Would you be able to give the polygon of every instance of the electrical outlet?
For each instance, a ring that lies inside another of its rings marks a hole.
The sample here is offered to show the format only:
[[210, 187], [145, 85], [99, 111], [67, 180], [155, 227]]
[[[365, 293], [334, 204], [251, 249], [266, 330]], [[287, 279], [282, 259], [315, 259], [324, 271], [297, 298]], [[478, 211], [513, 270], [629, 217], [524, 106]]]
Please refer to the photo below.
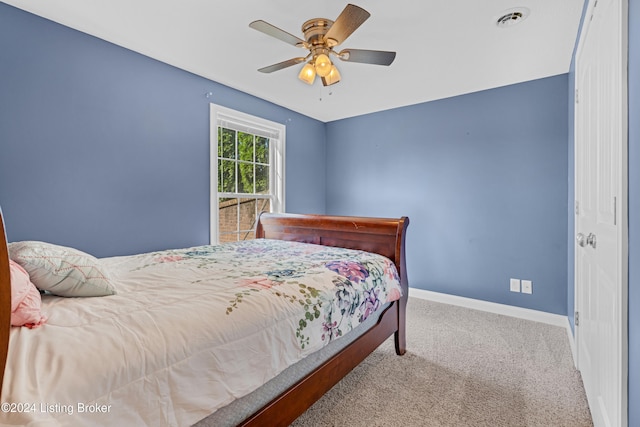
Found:
[[513, 292], [520, 292], [520, 280], [518, 279], [511, 278], [510, 281], [510, 291]]
[[522, 280], [522, 293], [528, 294], [532, 294], [532, 281], [530, 280]]

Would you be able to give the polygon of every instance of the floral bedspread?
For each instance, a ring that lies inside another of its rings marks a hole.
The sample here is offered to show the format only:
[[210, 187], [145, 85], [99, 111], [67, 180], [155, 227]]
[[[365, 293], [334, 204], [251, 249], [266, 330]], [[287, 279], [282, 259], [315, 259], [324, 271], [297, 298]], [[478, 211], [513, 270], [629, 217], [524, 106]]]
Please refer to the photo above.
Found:
[[264, 299], [283, 301], [289, 305], [287, 311], [296, 310], [299, 314], [295, 334], [301, 349], [310, 347], [317, 348], [344, 334], [365, 320], [382, 305], [400, 298], [402, 293], [395, 265], [388, 259], [379, 255], [361, 251], [294, 242], [265, 239], [258, 239], [227, 244], [166, 251], [147, 254], [151, 261], [132, 270], [137, 271], [164, 269], [166, 264], [196, 268], [202, 272], [202, 277], [193, 278], [189, 281], [194, 285], [213, 278], [229, 295], [225, 311], [231, 319], [242, 311], [255, 310], [255, 305], [247, 305], [249, 301]]

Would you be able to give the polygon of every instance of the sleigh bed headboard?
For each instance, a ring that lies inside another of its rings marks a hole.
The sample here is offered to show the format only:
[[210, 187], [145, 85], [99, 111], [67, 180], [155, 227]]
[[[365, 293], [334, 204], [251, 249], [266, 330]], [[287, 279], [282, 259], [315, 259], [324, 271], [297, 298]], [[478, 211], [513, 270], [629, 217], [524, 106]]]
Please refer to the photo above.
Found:
[[394, 262], [402, 280], [406, 282], [406, 269], [404, 255], [404, 237], [409, 221], [407, 217], [397, 218], [377, 218], [299, 214], [284, 214], [262, 213], [259, 218], [256, 230], [256, 237], [295, 241], [362, 250], [383, 255]]

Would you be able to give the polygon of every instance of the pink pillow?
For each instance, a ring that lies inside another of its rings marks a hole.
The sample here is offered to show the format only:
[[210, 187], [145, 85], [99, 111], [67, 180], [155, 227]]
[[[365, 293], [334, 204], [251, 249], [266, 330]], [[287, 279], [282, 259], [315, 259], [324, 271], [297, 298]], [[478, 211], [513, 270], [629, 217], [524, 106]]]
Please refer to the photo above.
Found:
[[9, 259], [10, 264], [11, 284], [11, 322], [12, 326], [26, 326], [29, 328], [34, 328], [45, 323], [46, 317], [41, 312], [41, 298], [40, 293], [33, 283], [30, 281], [28, 273], [18, 264]]

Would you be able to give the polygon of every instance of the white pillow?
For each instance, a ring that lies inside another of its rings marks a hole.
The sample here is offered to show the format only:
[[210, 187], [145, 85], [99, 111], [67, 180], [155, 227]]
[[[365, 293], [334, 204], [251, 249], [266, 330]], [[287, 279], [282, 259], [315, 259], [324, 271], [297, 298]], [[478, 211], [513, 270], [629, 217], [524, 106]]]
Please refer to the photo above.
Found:
[[37, 241], [22, 241], [8, 244], [10, 259], [19, 264], [28, 272], [31, 281], [38, 288], [59, 296], [70, 297], [84, 297], [113, 295], [117, 292], [107, 273], [97, 258], [76, 249]]

